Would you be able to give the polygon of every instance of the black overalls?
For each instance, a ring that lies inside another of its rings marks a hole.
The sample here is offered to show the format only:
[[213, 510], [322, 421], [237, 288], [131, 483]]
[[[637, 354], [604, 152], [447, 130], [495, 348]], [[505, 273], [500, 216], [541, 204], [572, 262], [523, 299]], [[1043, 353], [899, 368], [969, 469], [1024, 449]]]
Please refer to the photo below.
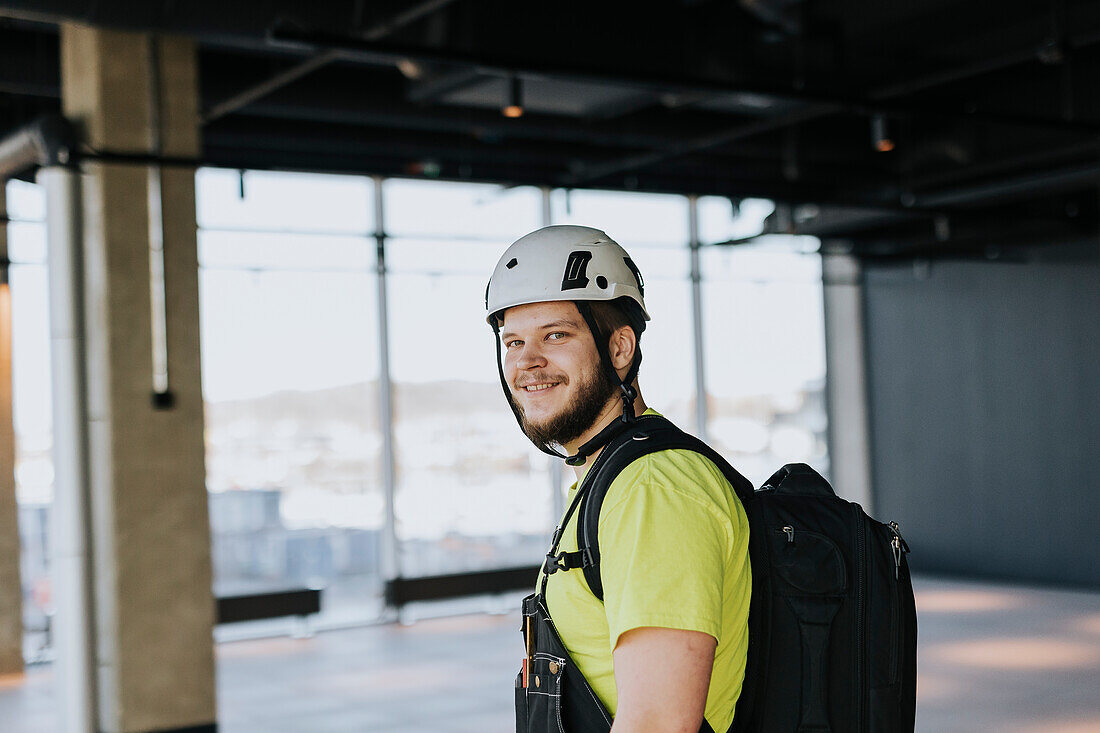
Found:
[[577, 553], [557, 553], [563, 530], [578, 505], [582, 494], [579, 490], [554, 535], [553, 542], [543, 569], [543, 577], [538, 591], [524, 598], [522, 629], [526, 653], [522, 668], [516, 679], [516, 701], [517, 733], [609, 733], [613, 719], [571, 659], [551, 619], [546, 602], [546, 588], [549, 575], [559, 570], [566, 570], [581, 566], [576, 560]]

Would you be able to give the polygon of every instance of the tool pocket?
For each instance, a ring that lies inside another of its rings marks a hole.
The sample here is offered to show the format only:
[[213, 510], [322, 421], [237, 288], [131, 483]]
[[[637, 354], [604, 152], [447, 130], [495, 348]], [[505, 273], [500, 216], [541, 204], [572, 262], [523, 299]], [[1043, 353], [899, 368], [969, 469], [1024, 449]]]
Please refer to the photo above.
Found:
[[523, 671], [517, 676], [516, 687], [516, 701], [517, 733], [566, 733], [562, 720], [562, 682], [566, 661], [562, 658], [543, 653], [536, 653], [533, 657], [527, 677], [527, 687], [523, 686]]

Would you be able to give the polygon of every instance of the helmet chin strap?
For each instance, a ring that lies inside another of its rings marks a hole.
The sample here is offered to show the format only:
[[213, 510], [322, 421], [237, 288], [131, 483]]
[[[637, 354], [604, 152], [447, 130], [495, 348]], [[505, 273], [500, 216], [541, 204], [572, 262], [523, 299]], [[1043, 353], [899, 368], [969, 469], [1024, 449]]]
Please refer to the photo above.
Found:
[[[607, 340], [602, 334], [586, 301], [576, 301], [577, 307], [592, 333], [602, 366], [605, 370], [619, 386], [623, 407], [622, 415], [604, 428], [591, 439], [579, 447], [575, 455], [569, 456], [555, 450], [547, 444], [532, 441], [541, 451], [549, 455], [564, 459], [566, 464], [572, 466], [583, 465], [589, 456], [630, 426], [635, 421], [634, 402], [637, 396], [637, 392], [632, 385], [637, 376], [641, 362], [641, 354], [637, 352], [625, 378], [621, 379], [611, 361]], [[499, 332], [499, 324], [495, 318], [492, 323], [500, 381], [508, 403], [522, 429], [522, 418], [510, 390], [504, 373]]]
[[613, 381], [619, 384], [623, 406], [622, 415], [604, 428], [591, 439], [578, 448], [577, 453], [565, 459], [566, 464], [572, 466], [583, 465], [590, 455], [601, 448], [626, 429], [635, 421], [634, 404], [637, 393], [632, 385], [637, 376], [641, 361], [641, 355], [637, 352], [625, 378], [620, 378], [617, 371], [611, 361], [606, 335], [602, 334], [587, 301], [577, 301], [576, 306], [588, 325], [592, 333], [603, 368], [611, 375]]

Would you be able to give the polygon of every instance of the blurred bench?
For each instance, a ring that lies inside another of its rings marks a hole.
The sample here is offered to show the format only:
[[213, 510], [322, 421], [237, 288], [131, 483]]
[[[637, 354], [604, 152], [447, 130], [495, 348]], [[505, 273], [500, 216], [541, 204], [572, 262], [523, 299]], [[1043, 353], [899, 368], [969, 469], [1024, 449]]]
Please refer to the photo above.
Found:
[[321, 589], [313, 588], [282, 588], [265, 590], [226, 592], [217, 594], [217, 616], [216, 623], [220, 624], [276, 618], [290, 616], [304, 617], [321, 612]]
[[525, 566], [495, 570], [409, 578], [398, 578], [386, 582], [384, 591], [386, 604], [397, 609], [410, 602], [438, 600], [479, 595], [492, 595], [534, 588], [540, 566]]

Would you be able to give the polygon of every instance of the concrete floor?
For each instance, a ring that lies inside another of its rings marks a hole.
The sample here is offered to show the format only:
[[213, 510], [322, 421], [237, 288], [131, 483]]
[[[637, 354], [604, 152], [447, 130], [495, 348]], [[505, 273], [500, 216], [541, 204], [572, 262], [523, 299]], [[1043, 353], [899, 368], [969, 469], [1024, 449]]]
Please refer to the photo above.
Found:
[[[391, 625], [327, 632], [305, 639], [280, 638], [224, 643], [217, 646], [221, 733], [323, 733], [375, 731], [391, 733], [480, 733], [512, 730], [512, 678], [521, 653], [517, 614], [465, 616], [421, 621], [410, 626]], [[917, 730], [926, 733], [1100, 733], [1100, 593], [1071, 592], [923, 578], [917, 580], [920, 645]], [[0, 680], [0, 729], [5, 733], [54, 733], [51, 668], [34, 666], [24, 678]]]

